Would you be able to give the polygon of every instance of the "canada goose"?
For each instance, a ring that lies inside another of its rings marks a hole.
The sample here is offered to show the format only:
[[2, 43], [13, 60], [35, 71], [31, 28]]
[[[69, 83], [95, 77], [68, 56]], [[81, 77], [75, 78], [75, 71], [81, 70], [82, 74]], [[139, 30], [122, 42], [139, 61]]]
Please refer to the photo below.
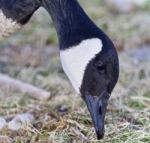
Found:
[[118, 80], [119, 72], [119, 67], [118, 56], [115, 48], [112, 42], [104, 32], [97, 27], [87, 15], [84, 11], [79, 4], [77, 0], [40, 0], [42, 5], [50, 14], [55, 25], [59, 41], [60, 51], [60, 56], [63, 68], [66, 74], [67, 75], [76, 91], [80, 94], [84, 101], [85, 101], [93, 121], [98, 139], [101, 139], [104, 135], [104, 123], [105, 115], [109, 97]]
[[60, 56], [63, 68], [66, 74], [67, 75], [76, 91], [80, 94], [82, 98], [85, 102], [91, 115], [93, 123], [95, 127], [97, 138], [100, 139], [104, 136], [104, 123], [105, 115], [109, 97], [118, 80], [119, 72], [119, 67], [118, 56], [114, 46], [112, 42], [104, 32], [97, 27], [87, 15], [76, 0], [20, 0], [0, 0], [0, 17], [1, 21], [0, 26], [0, 38], [8, 36], [17, 30], [28, 21], [36, 9], [37, 10], [40, 5], [47, 9], [51, 16], [53, 20], [58, 35], [60, 50]]

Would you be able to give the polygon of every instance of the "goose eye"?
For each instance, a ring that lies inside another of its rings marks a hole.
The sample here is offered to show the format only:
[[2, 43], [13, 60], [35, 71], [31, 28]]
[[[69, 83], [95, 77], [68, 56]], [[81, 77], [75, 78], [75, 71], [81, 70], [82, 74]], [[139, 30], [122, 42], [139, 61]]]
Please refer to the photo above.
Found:
[[97, 62], [96, 65], [97, 70], [103, 73], [105, 72], [105, 68], [104, 64], [100, 61], [101, 62]]

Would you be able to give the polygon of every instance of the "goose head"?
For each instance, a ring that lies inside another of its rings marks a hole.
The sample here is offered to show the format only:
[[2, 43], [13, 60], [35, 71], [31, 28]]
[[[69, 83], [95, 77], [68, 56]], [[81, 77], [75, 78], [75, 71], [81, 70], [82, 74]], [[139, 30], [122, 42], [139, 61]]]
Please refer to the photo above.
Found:
[[70, 47], [71, 48], [65, 50], [61, 50], [61, 59], [64, 71], [65, 71], [71, 82], [76, 91], [80, 94], [82, 98], [85, 102], [92, 118], [93, 123], [96, 131], [97, 137], [99, 139], [101, 139], [104, 135], [104, 123], [106, 110], [108, 103], [109, 98], [112, 91], [116, 84], [118, 79], [119, 71], [118, 57], [115, 49], [113, 45], [109, 40], [101, 42], [100, 38], [91, 38], [93, 39], [89, 39], [83, 40], [80, 44]]
[[94, 58], [90, 60], [85, 69], [83, 78], [80, 90], [81, 95], [83, 99], [86, 103], [88, 109], [92, 118], [93, 123], [96, 131], [97, 137], [99, 139], [103, 138], [105, 130], [104, 128], [105, 116], [109, 98], [113, 89], [117, 83], [119, 71], [118, 58], [114, 49], [114, 48], [110, 49], [104, 49], [96, 55], [95, 56]]

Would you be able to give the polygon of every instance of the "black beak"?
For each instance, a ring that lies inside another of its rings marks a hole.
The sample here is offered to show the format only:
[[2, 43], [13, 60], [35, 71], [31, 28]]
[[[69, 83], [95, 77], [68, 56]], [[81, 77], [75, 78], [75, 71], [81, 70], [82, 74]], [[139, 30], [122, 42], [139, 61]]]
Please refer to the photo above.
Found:
[[84, 99], [87, 105], [89, 111], [92, 118], [93, 123], [96, 131], [97, 137], [97, 139], [102, 139], [104, 135], [105, 130], [104, 127], [105, 116], [107, 105], [107, 103], [108, 99], [104, 97], [108, 97], [109, 95], [108, 93], [104, 92], [104, 93], [100, 95], [102, 96], [97, 96], [95, 97], [91, 95], [87, 94], [84, 97]]

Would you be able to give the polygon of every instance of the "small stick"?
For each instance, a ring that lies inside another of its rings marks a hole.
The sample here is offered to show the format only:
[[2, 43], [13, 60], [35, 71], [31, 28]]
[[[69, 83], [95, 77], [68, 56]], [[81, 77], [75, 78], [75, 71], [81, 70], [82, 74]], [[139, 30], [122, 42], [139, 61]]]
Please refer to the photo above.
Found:
[[0, 90], [6, 90], [10, 92], [20, 92], [28, 95], [32, 97], [33, 98], [43, 101], [48, 100], [50, 97], [50, 92], [44, 90], [36, 87], [30, 84], [28, 84], [22, 81], [17, 80], [5, 75], [1, 74], [0, 75]]

